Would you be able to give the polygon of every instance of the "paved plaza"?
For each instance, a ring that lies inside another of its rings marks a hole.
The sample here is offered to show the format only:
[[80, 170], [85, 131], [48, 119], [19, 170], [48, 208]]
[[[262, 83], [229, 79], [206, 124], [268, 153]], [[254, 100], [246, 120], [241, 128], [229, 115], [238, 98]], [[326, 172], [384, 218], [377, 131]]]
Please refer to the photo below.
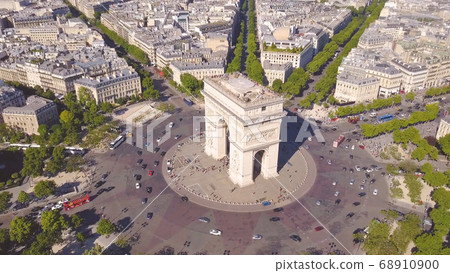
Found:
[[[220, 210], [245, 212], [270, 210], [276, 207], [281, 207], [295, 201], [292, 195], [298, 199], [308, 192], [316, 179], [316, 169], [315, 164], [309, 153], [303, 147], [293, 154], [282, 152], [286, 149], [282, 142], [280, 151], [279, 166], [286, 162], [279, 172], [279, 176], [268, 179], [264, 179], [261, 174], [255, 178], [255, 184], [241, 188], [232, 183], [228, 176], [228, 164], [226, 156], [221, 160], [215, 160], [204, 153], [204, 138], [199, 142], [189, 140], [183, 142], [169, 150], [166, 159], [172, 162], [168, 167], [173, 168], [171, 173], [164, 172], [165, 179], [174, 191], [183, 196], [187, 196], [189, 200], [203, 206]], [[261, 205], [264, 201], [268, 201], [272, 204], [268, 206]], [[163, 164], [167, 164], [166, 160]]]

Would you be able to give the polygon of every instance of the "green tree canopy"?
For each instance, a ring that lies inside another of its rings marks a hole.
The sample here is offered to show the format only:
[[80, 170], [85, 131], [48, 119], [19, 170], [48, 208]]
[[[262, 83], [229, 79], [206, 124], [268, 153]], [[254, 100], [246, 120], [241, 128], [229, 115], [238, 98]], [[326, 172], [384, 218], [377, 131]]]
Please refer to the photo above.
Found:
[[71, 214], [70, 221], [73, 228], [77, 229], [82, 226], [83, 222], [84, 221], [82, 217], [77, 214], [73, 214], [72, 216]]
[[17, 199], [18, 202], [23, 204], [26, 203], [30, 201], [30, 197], [29, 194], [28, 194], [24, 191], [20, 191]]
[[39, 198], [45, 197], [55, 194], [56, 184], [54, 181], [48, 180], [44, 180], [39, 182], [38, 183], [34, 188], [34, 191], [35, 195]]
[[20, 244], [27, 242], [32, 236], [35, 230], [35, 226], [33, 223], [33, 221], [27, 218], [20, 216], [18, 216], [11, 221], [9, 233], [10, 235], [10, 240], [16, 242]]
[[98, 224], [97, 231], [100, 235], [108, 235], [114, 232], [116, 228], [114, 224], [112, 223], [107, 219], [101, 219]]
[[12, 194], [10, 192], [4, 191], [0, 193], [0, 212], [1, 212], [5, 211], [8, 207], [8, 205], [12, 197]]
[[42, 213], [41, 220], [41, 226], [43, 231], [46, 232], [59, 232], [68, 227], [68, 223], [65, 219], [64, 216], [60, 215], [60, 214], [58, 210], [52, 210], [50, 211], [46, 211]]

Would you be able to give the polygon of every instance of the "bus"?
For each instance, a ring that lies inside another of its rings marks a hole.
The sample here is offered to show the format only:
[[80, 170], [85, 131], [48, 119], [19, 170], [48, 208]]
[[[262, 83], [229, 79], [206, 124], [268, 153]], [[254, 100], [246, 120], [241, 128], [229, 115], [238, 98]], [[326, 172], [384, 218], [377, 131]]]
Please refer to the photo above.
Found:
[[110, 150], [113, 150], [119, 146], [125, 139], [126, 138], [122, 135], [121, 135], [117, 137], [114, 141], [110, 143]]
[[184, 98], [184, 101], [188, 106], [192, 106], [193, 104], [193, 103], [190, 99]]
[[387, 115], [384, 115], [378, 118], [378, 121], [381, 122], [389, 121], [393, 119], [393, 115], [389, 114], [385, 114]]
[[86, 149], [73, 147], [65, 147], [65, 152], [73, 155], [83, 155], [87, 152]]

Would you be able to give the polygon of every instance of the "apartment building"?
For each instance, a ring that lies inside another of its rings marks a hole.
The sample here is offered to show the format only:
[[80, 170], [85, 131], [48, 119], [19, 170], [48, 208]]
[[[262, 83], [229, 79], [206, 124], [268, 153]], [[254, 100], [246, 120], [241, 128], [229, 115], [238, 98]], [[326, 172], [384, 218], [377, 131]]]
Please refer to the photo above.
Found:
[[377, 98], [378, 94], [379, 84], [379, 79], [375, 77], [368, 77], [364, 78], [355, 76], [349, 73], [344, 72], [338, 75], [337, 79], [336, 88], [334, 96], [339, 102], [353, 102], [358, 103], [365, 102], [369, 102]]
[[441, 119], [439, 125], [436, 135], [436, 139], [439, 139], [449, 134], [450, 134], [450, 115], [447, 115], [447, 116]]
[[38, 134], [39, 125], [44, 124], [51, 125], [57, 123], [59, 118], [56, 104], [50, 100], [36, 96], [30, 96], [26, 101], [26, 105], [21, 107], [8, 107], [4, 109], [2, 113], [4, 121], [7, 125], [13, 128], [20, 130], [29, 135]]
[[216, 62], [206, 63], [208, 62], [200, 63], [190, 63], [175, 61], [170, 64], [170, 67], [173, 73], [173, 80], [179, 84], [181, 84], [181, 78], [180, 80], [182, 74], [187, 73], [193, 76], [199, 80], [203, 80], [206, 77], [208, 77], [225, 74], [225, 67], [223, 62]]
[[60, 30], [58, 27], [54, 26], [40, 26], [42, 27], [37, 27], [29, 29], [29, 36], [31, 40], [32, 41], [41, 43], [45, 45], [49, 45], [55, 43], [58, 39], [59, 33], [60, 35]]
[[139, 95], [142, 93], [140, 77], [135, 71], [129, 68], [120, 71], [94, 78], [82, 78], [75, 81], [74, 86], [78, 97], [81, 86], [87, 89], [98, 104], [105, 102], [116, 103], [117, 99], [129, 97], [136, 94]]
[[293, 68], [298, 68], [300, 67], [305, 68], [308, 63], [313, 59], [314, 49], [310, 41], [305, 48], [299, 53], [293, 53], [282, 51], [275, 51], [261, 50], [261, 61], [263, 64], [266, 60], [272, 64], [281, 64], [283, 65], [289, 62], [291, 63]]
[[284, 64], [272, 64], [268, 61], [264, 61], [263, 63], [263, 67], [267, 81], [270, 87], [276, 79], [280, 79], [283, 83], [286, 82], [286, 81], [293, 71], [292, 63], [288, 62]]
[[[24, 105], [25, 105], [25, 98], [22, 91], [13, 87], [6, 85], [2, 83], [0, 86], [0, 113], [2, 113], [5, 108], [10, 107], [20, 107]], [[0, 117], [0, 122], [4, 122], [1, 114]]]
[[401, 71], [403, 75], [401, 85], [401, 90], [405, 92], [414, 92], [423, 89], [426, 80], [427, 74], [427, 69], [424, 65], [417, 63], [406, 63], [396, 58], [395, 58], [390, 61], [395, 67]]
[[379, 79], [379, 91], [378, 96], [386, 98], [399, 93], [402, 79], [403, 75], [401, 71], [397, 69], [392, 65], [388, 63], [377, 63], [377, 64], [369, 66], [366, 71], [366, 75], [370, 77], [374, 77]]

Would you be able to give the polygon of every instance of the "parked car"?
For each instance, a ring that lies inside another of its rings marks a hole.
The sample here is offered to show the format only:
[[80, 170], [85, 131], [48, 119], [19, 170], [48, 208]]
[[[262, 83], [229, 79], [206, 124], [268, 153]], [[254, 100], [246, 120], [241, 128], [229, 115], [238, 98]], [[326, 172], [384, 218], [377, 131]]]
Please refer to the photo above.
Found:
[[178, 134], [173, 138], [176, 140], [180, 138], [181, 136], [182, 135]]
[[137, 165], [140, 165], [143, 161], [143, 159], [138, 159], [137, 161]]
[[148, 212], [147, 214], [147, 218], [148, 220], [152, 219], [153, 215], [153, 213], [152, 212]]
[[155, 167], [159, 165], [159, 161], [154, 161], [154, 165]]
[[153, 176], [154, 172], [155, 171], [150, 170], [148, 174], [149, 176]]
[[353, 185], [355, 182], [355, 180], [353, 179], [350, 180], [350, 185]]
[[256, 234], [252, 236], [252, 239], [255, 240], [259, 240], [263, 238], [263, 236], [259, 234]]
[[105, 180], [107, 178], [108, 174], [104, 173], [106, 174], [103, 174], [101, 178], [103, 179], [101, 180]]
[[137, 153], [140, 157], [142, 155], [142, 151], [137, 151]]
[[97, 182], [94, 186], [96, 188], [98, 188], [102, 186], [105, 182], [106, 181], [101, 181]]
[[378, 194], [378, 190], [376, 189], [374, 189], [373, 194], [373, 195], [377, 195]]
[[332, 160], [330, 158], [327, 162], [328, 165], [331, 165], [332, 164]]
[[336, 191], [334, 195], [335, 197], [339, 196], [339, 191]]
[[359, 172], [360, 170], [361, 172], [361, 167], [358, 165], [356, 165], [355, 168], [355, 170]]
[[161, 149], [159, 147], [155, 147], [154, 149], [154, 153], [156, 153]]
[[290, 238], [295, 241], [297, 242], [301, 242], [301, 240], [300, 236], [296, 235], [290, 235]]
[[276, 208], [272, 211], [276, 212], [280, 212], [284, 210], [282, 207], [278, 207], [280, 208]]
[[282, 220], [278, 217], [273, 217], [269, 219], [270, 221], [275, 222]]
[[169, 128], [172, 128], [174, 126], [174, 122], [170, 122], [169, 124]]
[[140, 189], [141, 185], [140, 183], [136, 183], [136, 189]]
[[218, 229], [211, 229], [210, 232], [211, 235], [220, 236], [222, 233], [222, 231]]
[[210, 219], [206, 217], [200, 217], [198, 220], [201, 222], [205, 223], [209, 223], [210, 221]]
[[187, 202], [189, 201], [188, 197], [184, 196], [182, 196], [181, 199], [182, 201]]
[[152, 187], [147, 187], [146, 189], [147, 193], [150, 193], [148, 194], [152, 193]]
[[338, 185], [337, 184], [337, 181], [333, 181], [332, 184], [334, 186]]
[[146, 169], [147, 165], [148, 164], [142, 164], [141, 167], [142, 169]]
[[142, 198], [141, 201], [142, 204], [146, 204], [147, 202], [147, 198]]
[[317, 226], [315, 229], [315, 231], [320, 231], [324, 229], [323, 226]]

